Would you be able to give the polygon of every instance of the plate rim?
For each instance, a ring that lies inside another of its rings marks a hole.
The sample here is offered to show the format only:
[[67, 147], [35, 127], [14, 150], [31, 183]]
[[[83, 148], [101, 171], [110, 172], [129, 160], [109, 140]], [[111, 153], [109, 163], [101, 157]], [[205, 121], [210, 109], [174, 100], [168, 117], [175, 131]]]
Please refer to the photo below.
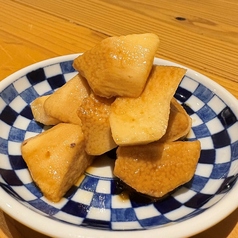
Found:
[[[236, 182], [232, 189], [217, 203], [207, 210], [200, 214], [194, 217], [176, 224], [147, 230], [125, 231], [116, 231], [93, 229], [80, 226], [75, 226], [65, 223], [62, 228], [58, 228], [52, 232], [51, 227], [63, 224], [54, 220], [35, 212], [31, 209], [25, 210], [26, 207], [23, 204], [19, 203], [12, 197], [8, 194], [0, 187], [0, 198], [1, 204], [5, 203], [5, 208], [0, 207], [3, 211], [16, 220], [30, 228], [43, 234], [57, 238], [77, 238], [81, 237], [88, 238], [97, 238], [101, 237], [106, 238], [111, 238], [112, 233], [117, 238], [123, 238], [128, 235], [135, 235], [139, 238], [147, 238], [148, 234], [152, 238], [158, 238], [158, 233], [160, 234], [160, 238], [182, 238], [195, 235], [211, 227], [221, 221], [235, 210], [232, 202], [227, 206], [225, 202], [226, 199], [230, 199], [235, 203], [236, 202], [238, 206], [236, 190], [238, 189], [238, 183]], [[39, 222], [32, 222], [28, 218], [32, 216]], [[226, 205], [222, 211], [222, 217], [220, 205]], [[197, 227], [193, 227], [195, 223]], [[16, 218], [16, 212], [18, 215]], [[204, 221], [206, 225], [204, 227]], [[47, 223], [47, 226], [43, 225]]]
[[[217, 203], [202, 213], [194, 217], [178, 223], [167, 226], [154, 228], [147, 230], [125, 231], [115, 231], [94, 229], [80, 226], [75, 226], [70, 224], [64, 223], [63, 228], [57, 229], [53, 231], [51, 229], [52, 226], [56, 226], [63, 223], [54, 220], [40, 214], [30, 209], [25, 210], [26, 206], [20, 203], [6, 192], [0, 186], [0, 207], [3, 211], [16, 220], [34, 230], [46, 235], [61, 238], [59, 237], [67, 238], [86, 237], [84, 238], [100, 237], [109, 238], [113, 234], [117, 238], [121, 238], [127, 235], [137, 235], [138, 238], [151, 237], [157, 237], [159, 231], [160, 237], [179, 237], [191, 236], [203, 231], [214, 225], [226, 217], [238, 207], [238, 203], [237, 194], [234, 193], [238, 190], [238, 183], [236, 180], [236, 183], [230, 191]], [[238, 108], [238, 100], [229, 91], [208, 77], [194, 70], [180, 64], [159, 58], [155, 56], [154, 64], [160, 64], [177, 66], [187, 69], [186, 76], [193, 75], [191, 77], [199, 82], [205, 82], [206, 80], [205, 87], [209, 86], [214, 92], [218, 91], [225, 94], [226, 102], [228, 100], [231, 105], [232, 110], [238, 111], [235, 107]], [[43, 67], [62, 62], [72, 60], [82, 53], [77, 53], [50, 58], [25, 67], [17, 71], [5, 78], [0, 82], [0, 91], [11, 83], [25, 75], [29, 72], [40, 67]], [[226, 199], [231, 199], [232, 203], [226, 204]], [[226, 205], [222, 212], [220, 206], [225, 205]], [[29, 219], [32, 215], [35, 219]], [[193, 227], [194, 222], [197, 227]], [[38, 222], [34, 222], [37, 218]]]

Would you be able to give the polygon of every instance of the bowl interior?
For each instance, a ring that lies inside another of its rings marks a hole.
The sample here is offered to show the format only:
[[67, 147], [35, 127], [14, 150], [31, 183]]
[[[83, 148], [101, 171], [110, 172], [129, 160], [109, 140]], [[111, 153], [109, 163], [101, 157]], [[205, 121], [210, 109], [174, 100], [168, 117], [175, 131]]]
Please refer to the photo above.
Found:
[[[89, 227], [106, 230], [138, 230], [161, 227], [171, 225], [199, 215], [219, 202], [233, 187], [237, 180], [238, 166], [238, 119], [237, 103], [234, 107], [234, 99], [225, 97], [229, 94], [205, 77], [189, 70], [181, 82], [176, 92], [175, 97], [184, 107], [193, 120], [192, 129], [186, 139], [191, 140], [197, 139], [201, 141], [202, 149], [200, 159], [193, 179], [188, 183], [180, 187], [164, 199], [156, 201], [135, 193], [128, 191], [112, 173], [115, 158], [113, 152], [105, 154], [90, 167], [80, 179], [68, 192], [59, 203], [52, 203], [45, 198], [32, 180], [26, 165], [21, 156], [20, 147], [23, 140], [42, 132], [46, 127], [34, 121], [30, 108], [30, 104], [36, 97], [52, 93], [64, 84], [76, 74], [72, 66], [72, 59], [61, 59], [56, 62], [49, 60], [29, 68], [20, 74], [16, 74], [1, 85], [0, 90], [0, 175], [0, 186], [16, 200], [28, 209], [54, 220], [76, 226]], [[165, 61], [157, 59], [156, 64], [169, 64]]]

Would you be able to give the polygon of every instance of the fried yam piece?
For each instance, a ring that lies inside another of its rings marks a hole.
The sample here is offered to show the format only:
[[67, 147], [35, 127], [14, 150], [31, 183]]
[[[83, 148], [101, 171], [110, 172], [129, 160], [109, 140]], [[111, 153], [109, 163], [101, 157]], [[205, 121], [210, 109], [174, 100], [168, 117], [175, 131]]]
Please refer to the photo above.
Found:
[[41, 133], [34, 137], [28, 139], [23, 142], [21, 148], [22, 156], [28, 167], [33, 180], [38, 186], [46, 198], [54, 202], [58, 202], [75, 182], [76, 183], [81, 175], [92, 162], [94, 157], [87, 155], [84, 149], [85, 145], [84, 137], [80, 126], [66, 123], [60, 123], [48, 130]]
[[110, 123], [114, 141], [119, 145], [127, 145], [146, 144], [160, 139], [165, 133], [167, 129], [170, 111], [170, 102], [180, 82], [186, 71], [185, 69], [177, 67], [167, 66], [154, 66], [148, 80], [145, 88], [141, 95], [137, 98], [121, 97], [117, 97], [111, 106]]
[[180, 103], [179, 104], [175, 98], [172, 98], [170, 106], [170, 113], [169, 117], [168, 126], [166, 132], [160, 140], [160, 142], [165, 141], [175, 141], [184, 137], [188, 134], [190, 130], [192, 125], [192, 121], [190, 117], [184, 109]]
[[47, 115], [57, 119], [62, 122], [69, 123], [77, 124], [81, 124], [81, 122], [77, 114], [77, 111], [81, 103], [84, 98], [89, 96], [90, 90], [86, 80], [79, 74], [77, 74], [60, 88], [56, 91], [45, 101], [44, 105], [44, 109]]
[[122, 146], [117, 149], [117, 158], [114, 170], [114, 175], [121, 179], [125, 183], [134, 189], [138, 192], [154, 197], [159, 198], [172, 191], [179, 186], [191, 180], [194, 174], [200, 154], [201, 145], [199, 141], [183, 142], [179, 141], [177, 142], [168, 142], [164, 143], [154, 142], [148, 145], [132, 146]]
[[119, 96], [138, 97], [143, 90], [153, 64], [154, 57], [159, 45], [159, 39], [157, 35], [150, 33], [143, 34], [136, 34], [121, 36], [109, 37], [103, 40], [97, 45], [76, 58], [73, 63], [74, 68], [80, 72], [87, 80], [94, 93], [100, 96], [109, 98], [115, 96]]
[[78, 111], [78, 115], [81, 120], [82, 124], [82, 128], [85, 138], [86, 147], [85, 148], [86, 152], [91, 155], [100, 155], [106, 152], [111, 150], [117, 146], [113, 139], [111, 134], [111, 130], [109, 122], [109, 118], [111, 105], [114, 99], [110, 99], [99, 97], [92, 93], [90, 96], [84, 99]]
[[44, 109], [44, 104], [45, 100], [51, 95], [46, 95], [36, 98], [31, 104], [31, 108], [33, 116], [36, 121], [41, 123], [45, 125], [55, 125], [61, 122], [59, 120], [48, 115], [46, 113]]

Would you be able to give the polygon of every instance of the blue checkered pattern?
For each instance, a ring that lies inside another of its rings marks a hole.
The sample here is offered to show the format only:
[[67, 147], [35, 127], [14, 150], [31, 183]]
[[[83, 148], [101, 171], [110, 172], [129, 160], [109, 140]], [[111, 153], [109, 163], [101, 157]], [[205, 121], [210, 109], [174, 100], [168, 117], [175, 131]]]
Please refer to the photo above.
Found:
[[[161, 226], [173, 222], [179, 222], [200, 214], [223, 198], [236, 182], [238, 171], [238, 126], [237, 115], [224, 100], [210, 89], [189, 76], [184, 77], [174, 96], [184, 107], [193, 120], [193, 127], [186, 140], [200, 140], [202, 147], [201, 155], [195, 175], [191, 181], [173, 192], [163, 200], [155, 201], [139, 195], [127, 194], [119, 181], [113, 177], [98, 176], [88, 170], [80, 179], [80, 183], [72, 187], [58, 204], [52, 203], [45, 198], [32, 180], [26, 165], [21, 156], [20, 149], [22, 141], [45, 130], [44, 126], [34, 121], [32, 115], [29, 104], [38, 96], [49, 94], [61, 86], [76, 74], [72, 66], [72, 61], [66, 61], [43, 67], [28, 73], [10, 84], [0, 92], [0, 184], [4, 189], [23, 204], [37, 212], [54, 219], [72, 224], [102, 229], [115, 230], [138, 230]], [[107, 160], [111, 163], [112, 158], [108, 157]]]

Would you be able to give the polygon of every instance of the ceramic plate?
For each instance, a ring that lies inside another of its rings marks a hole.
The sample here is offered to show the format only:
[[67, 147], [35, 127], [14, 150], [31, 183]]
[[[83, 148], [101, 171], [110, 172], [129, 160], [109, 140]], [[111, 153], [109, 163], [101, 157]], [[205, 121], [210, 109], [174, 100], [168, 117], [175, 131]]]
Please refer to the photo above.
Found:
[[[155, 201], [139, 195], [131, 193], [127, 194], [124, 188], [112, 172], [115, 158], [112, 153], [108, 153], [94, 163], [68, 192], [59, 203], [53, 203], [47, 200], [33, 182], [26, 165], [21, 156], [20, 147], [23, 140], [40, 133], [47, 128], [33, 120], [30, 104], [36, 97], [52, 93], [76, 74], [71, 62], [78, 55], [70, 55], [51, 59], [35, 64], [17, 72], [1, 82], [0, 87], [0, 190], [0, 204], [2, 209], [16, 219], [34, 229], [53, 237], [112, 237], [122, 237], [131, 235], [139, 237], [164, 237], [181, 237], [193, 235], [213, 225], [235, 210], [238, 204], [238, 187], [236, 182], [238, 171], [238, 104], [235, 98], [220, 86], [208, 78], [192, 70], [188, 69], [175, 94], [176, 99], [182, 104], [192, 119], [192, 128], [186, 140], [200, 139], [202, 149], [200, 159], [194, 176], [191, 181], [177, 189], [163, 200]], [[176, 65], [176, 64], [157, 58], [154, 63], [161, 65]]]

